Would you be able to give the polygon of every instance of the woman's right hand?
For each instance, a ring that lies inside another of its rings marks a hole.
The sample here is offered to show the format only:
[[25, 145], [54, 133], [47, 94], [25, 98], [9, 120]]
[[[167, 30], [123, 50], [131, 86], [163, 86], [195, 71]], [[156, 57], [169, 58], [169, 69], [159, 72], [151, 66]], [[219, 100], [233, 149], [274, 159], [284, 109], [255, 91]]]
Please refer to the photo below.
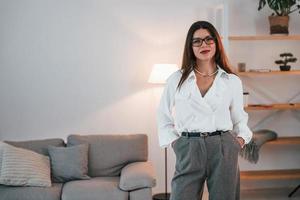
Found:
[[179, 138], [175, 139], [174, 141], [172, 141], [171, 145], [172, 149]]

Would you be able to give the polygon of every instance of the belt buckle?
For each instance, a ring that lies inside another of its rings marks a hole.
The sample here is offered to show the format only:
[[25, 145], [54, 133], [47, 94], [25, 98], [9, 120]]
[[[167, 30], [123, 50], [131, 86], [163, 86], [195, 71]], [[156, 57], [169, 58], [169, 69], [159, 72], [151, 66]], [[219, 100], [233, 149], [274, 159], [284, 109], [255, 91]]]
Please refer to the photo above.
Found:
[[201, 136], [203, 137], [207, 137], [208, 136], [208, 132], [201, 132]]

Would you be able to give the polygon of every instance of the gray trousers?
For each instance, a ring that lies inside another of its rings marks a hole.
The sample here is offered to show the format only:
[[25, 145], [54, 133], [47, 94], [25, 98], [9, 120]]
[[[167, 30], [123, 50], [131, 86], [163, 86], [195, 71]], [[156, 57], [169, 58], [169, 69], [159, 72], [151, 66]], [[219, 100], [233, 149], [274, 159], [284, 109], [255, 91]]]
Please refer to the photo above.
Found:
[[173, 145], [173, 149], [176, 155], [176, 161], [175, 172], [171, 184], [171, 188], [172, 188], [170, 200], [197, 200], [202, 199], [203, 186], [206, 179], [209, 195], [209, 200], [240, 200], [240, 182], [238, 162], [238, 154], [241, 148], [236, 138], [229, 131], [220, 135], [204, 137], [189, 137], [181, 136]]

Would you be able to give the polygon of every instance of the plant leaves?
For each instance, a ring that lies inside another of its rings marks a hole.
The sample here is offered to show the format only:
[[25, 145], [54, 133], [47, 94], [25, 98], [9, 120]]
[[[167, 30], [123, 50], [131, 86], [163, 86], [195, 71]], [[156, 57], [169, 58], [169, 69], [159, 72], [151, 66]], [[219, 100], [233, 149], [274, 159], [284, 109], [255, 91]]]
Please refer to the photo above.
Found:
[[259, 10], [261, 10], [266, 4], [266, 0], [260, 0], [259, 3], [258, 11]]

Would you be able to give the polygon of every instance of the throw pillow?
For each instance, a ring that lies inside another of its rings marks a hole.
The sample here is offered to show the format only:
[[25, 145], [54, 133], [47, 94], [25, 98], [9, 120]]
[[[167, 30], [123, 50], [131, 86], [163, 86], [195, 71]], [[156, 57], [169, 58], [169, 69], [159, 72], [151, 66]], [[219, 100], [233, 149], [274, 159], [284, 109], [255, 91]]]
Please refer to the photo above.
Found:
[[49, 154], [51, 162], [51, 167], [52, 175], [53, 179], [57, 182], [65, 182], [73, 180], [89, 179], [91, 178], [87, 175], [88, 171], [88, 144], [80, 144], [82, 145], [78, 145], [69, 147], [59, 147], [49, 146], [48, 149]]
[[0, 184], [15, 186], [34, 186], [49, 187], [51, 186], [50, 171], [50, 162], [48, 157], [29, 150], [24, 149], [15, 147], [7, 144], [1, 143], [2, 155], [2, 162], [0, 178]]
[[5, 142], [0, 141], [0, 176], [1, 174], [2, 161], [3, 155], [4, 147], [8, 145], [9, 144], [3, 143]]

